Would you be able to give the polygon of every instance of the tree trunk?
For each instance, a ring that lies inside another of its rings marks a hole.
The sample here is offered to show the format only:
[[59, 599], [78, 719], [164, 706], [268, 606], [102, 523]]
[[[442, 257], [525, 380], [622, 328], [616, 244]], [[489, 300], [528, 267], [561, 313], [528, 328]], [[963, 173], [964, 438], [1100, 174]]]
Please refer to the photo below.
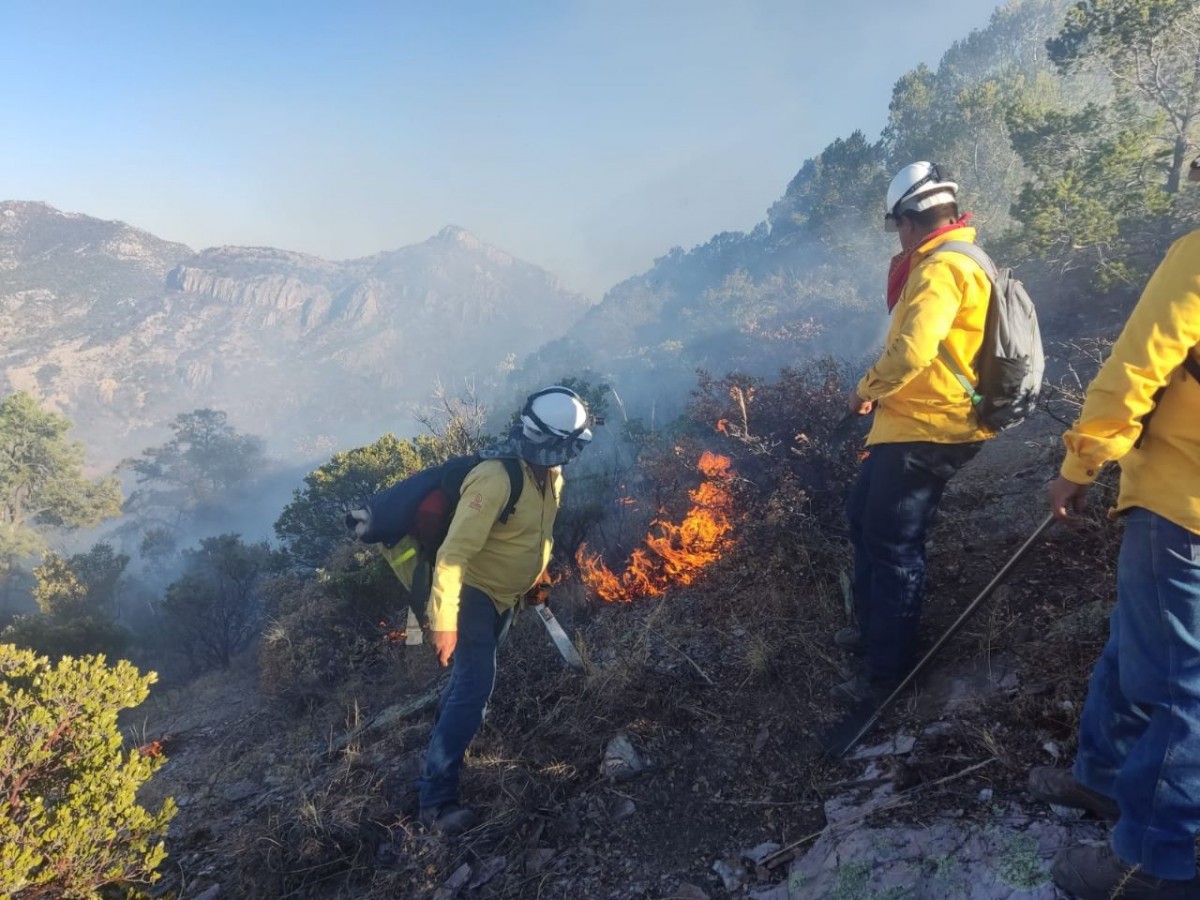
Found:
[[1182, 176], [1187, 154], [1188, 143], [1185, 131], [1176, 138], [1173, 154], [1173, 158], [1165, 190], [1170, 194], [1178, 194], [1182, 181]]

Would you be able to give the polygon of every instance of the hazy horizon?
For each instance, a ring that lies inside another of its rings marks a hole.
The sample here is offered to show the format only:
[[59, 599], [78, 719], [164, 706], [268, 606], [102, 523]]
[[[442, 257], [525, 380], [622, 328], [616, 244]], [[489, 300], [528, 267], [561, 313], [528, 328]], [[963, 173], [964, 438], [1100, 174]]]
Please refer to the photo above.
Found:
[[851, 0], [835, 5], [766, 0], [741, 6], [671, 1], [640, 7], [631, 3], [526, 4], [502, 8], [480, 3], [430, 7], [353, 3], [335, 9], [312, 3], [157, 8], [127, 2], [101, 9], [70, 2], [9, 7], [0, 41], [0, 70], [22, 88], [2, 100], [8, 134], [0, 153], [0, 198], [44, 201], [66, 211], [119, 220], [196, 249], [227, 244], [272, 246], [331, 259], [356, 258], [428, 239], [450, 223], [551, 272], [594, 299], [677, 244], [688, 248], [721, 231], [753, 228], [805, 159], [858, 127], [874, 136], [885, 122], [892, 85], [908, 68], [936, 61], [952, 42], [986, 23], [997, 2], [978, 0], [919, 17], [879, 0]]

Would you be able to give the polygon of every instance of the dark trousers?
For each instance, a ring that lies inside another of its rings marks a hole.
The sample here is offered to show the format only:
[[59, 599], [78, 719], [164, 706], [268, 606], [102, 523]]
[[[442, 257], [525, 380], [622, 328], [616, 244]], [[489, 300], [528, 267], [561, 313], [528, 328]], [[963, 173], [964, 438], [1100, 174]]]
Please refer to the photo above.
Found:
[[903, 442], [873, 445], [848, 498], [846, 510], [854, 553], [854, 601], [866, 652], [867, 673], [874, 678], [893, 680], [905, 676], [914, 662], [925, 575], [925, 539], [945, 487], [956, 472], [979, 452], [983, 442], [948, 444], [928, 442]]
[[512, 610], [500, 614], [489, 597], [477, 589], [463, 586], [458, 617], [458, 640], [452, 660], [451, 676], [440, 699], [437, 716], [427, 751], [423, 775], [419, 781], [421, 808], [435, 807], [457, 802], [460, 774], [465, 752], [480, 726], [495, 683], [497, 649], [512, 617]]
[[1146, 509], [1136, 508], [1127, 513], [1118, 566], [1118, 600], [1112, 614], [1109, 640], [1094, 670], [1082, 715], [1075, 773], [1081, 784], [1117, 800], [1122, 814], [1111, 839], [1115, 852], [1127, 863], [1140, 865], [1151, 876], [1184, 881], [1195, 876], [1195, 840], [1200, 831], [1200, 536]]

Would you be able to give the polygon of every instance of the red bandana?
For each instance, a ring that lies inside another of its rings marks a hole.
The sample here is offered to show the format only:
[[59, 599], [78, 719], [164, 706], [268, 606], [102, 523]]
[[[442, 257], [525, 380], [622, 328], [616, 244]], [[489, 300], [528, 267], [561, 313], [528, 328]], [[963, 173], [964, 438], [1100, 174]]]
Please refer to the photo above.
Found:
[[958, 219], [934, 231], [927, 235], [920, 246], [913, 251], [903, 252], [893, 257], [890, 264], [887, 282], [887, 307], [890, 315], [900, 298], [910, 273], [914, 253], [926, 245], [935, 238], [955, 229], [965, 226], [972, 217], [970, 213], [965, 213]]

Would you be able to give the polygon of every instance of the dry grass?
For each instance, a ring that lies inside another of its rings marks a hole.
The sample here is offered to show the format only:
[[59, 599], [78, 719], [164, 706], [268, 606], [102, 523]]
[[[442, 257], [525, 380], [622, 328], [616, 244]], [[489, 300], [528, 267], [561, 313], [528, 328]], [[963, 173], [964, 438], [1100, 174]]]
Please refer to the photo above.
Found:
[[[495, 699], [464, 768], [463, 797], [486, 812], [484, 824], [453, 842], [436, 839], [415, 824], [412, 784], [430, 728], [430, 713], [380, 734], [369, 732], [339, 753], [312, 755], [339, 734], [430, 683], [438, 675], [426, 647], [402, 648], [343, 679], [299, 718], [284, 709], [269, 710], [250, 738], [262, 742], [251, 758], [266, 773], [265, 755], [313, 760], [248, 813], [234, 836], [212, 837], [205, 853], [237, 856], [239, 884], [249, 897], [432, 898], [448, 876], [465, 863], [477, 874], [488, 860], [504, 859], [504, 868], [473, 895], [490, 899], [664, 896], [683, 879], [712, 888], [709, 866], [723, 854], [770, 839], [786, 844], [822, 827], [821, 803], [834, 784], [862, 773], [824, 763], [806, 750], [838, 711], [828, 697], [847, 664], [829, 639], [847, 621], [843, 582], [850, 560], [841, 519], [840, 493], [854, 464], [854, 448], [829, 448], [817, 414], [797, 411], [796, 380], [777, 391], [731, 394], [710, 385], [702, 421], [720, 416], [751, 425], [754, 439], [723, 441], [736, 466], [737, 544], [693, 587], [654, 601], [598, 605], [571, 583], [559, 585], [552, 603], [584, 659], [583, 672], [566, 671], [533, 616], [520, 616], [503, 651]], [[1103, 639], [1103, 617], [1067, 614], [1111, 602], [1116, 534], [1098, 519], [1079, 535], [1054, 531], [945, 653], [945, 666], [972, 660], [1019, 659], [1021, 690], [959, 712], [902, 772], [904, 785], [938, 784], [923, 797], [923, 814], [956, 807], [982, 783], [1017, 798], [1026, 765], [1048, 762], [1047, 744], [1069, 760], [1085, 681]], [[1028, 433], [989, 450], [954, 483], [933, 536], [924, 633], [932, 640], [993, 574], [1039, 516], [1042, 484], [1052, 470], [1050, 442], [1032, 425]], [[633, 781], [612, 783], [599, 772], [606, 745], [618, 732], [627, 735], [651, 767]], [[883, 727], [922, 727], [919, 697], [893, 710]], [[944, 781], [984, 758], [1000, 763], [956, 782]], [[685, 456], [701, 441], [680, 441]], [[666, 474], [671, 453], [656, 462]]]

